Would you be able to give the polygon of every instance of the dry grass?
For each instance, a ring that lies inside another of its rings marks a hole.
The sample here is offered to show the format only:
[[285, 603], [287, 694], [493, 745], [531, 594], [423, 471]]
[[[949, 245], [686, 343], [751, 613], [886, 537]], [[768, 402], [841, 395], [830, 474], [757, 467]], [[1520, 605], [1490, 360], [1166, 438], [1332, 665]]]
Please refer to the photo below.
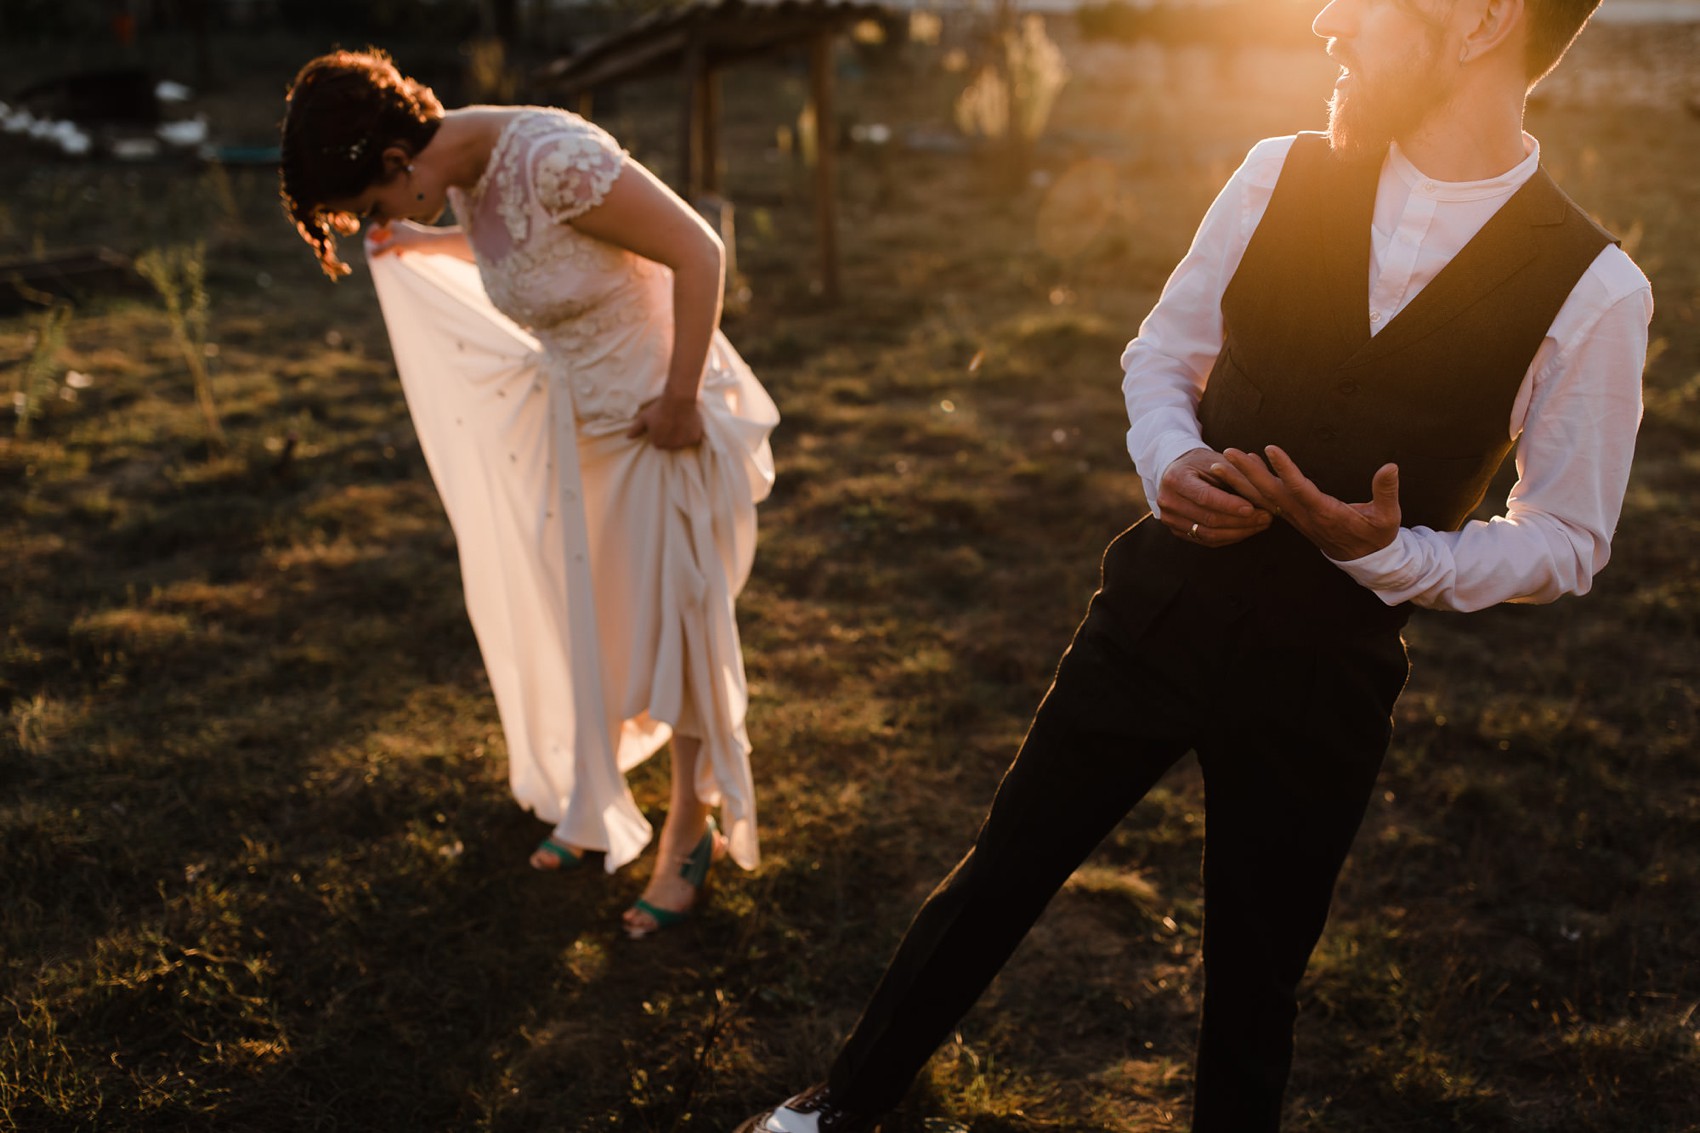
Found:
[[[1098, 550], [1141, 506], [1124, 453], [1116, 360], [1220, 181], [1256, 136], [1317, 124], [1326, 65], [1273, 55], [1228, 84], [1185, 55], [1156, 77], [1109, 49], [1069, 44], [1072, 71], [1039, 159], [1053, 180], [1007, 199], [973, 156], [858, 152], [845, 157], [846, 304], [828, 311], [811, 298], [807, 199], [784, 161], [764, 157], [776, 113], [802, 99], [794, 73], [749, 70], [730, 83], [731, 181], [754, 306], [729, 328], [786, 413], [756, 571], [742, 606], [767, 857], [754, 876], [727, 875], [691, 926], [636, 947], [615, 926], [637, 876], [537, 877], [523, 863], [539, 827], [506, 794], [501, 736], [461, 601], [453, 545], [406, 418], [369, 287], [323, 284], [258, 174], [21, 163], [0, 194], [0, 238], [13, 247], [103, 242], [129, 252], [206, 240], [213, 384], [229, 444], [213, 455], [166, 316], [150, 296], [91, 298], [72, 317], [59, 363], [94, 379], [0, 448], [0, 544], [5, 547], [0, 756], [0, 1125], [26, 1130], [537, 1129], [715, 1130], [821, 1072], [917, 902], [964, 846], [1093, 585]], [[1532, 120], [1559, 180], [1635, 243], [1660, 299], [1641, 455], [1612, 565], [1587, 600], [1413, 622], [1415, 670], [1386, 772], [1306, 988], [1288, 1125], [1295, 1130], [1692, 1131], [1700, 1089], [1700, 888], [1696, 581], [1700, 356], [1693, 122], [1678, 106], [1553, 105]], [[1185, 1126], [1198, 984], [1200, 780], [1183, 766], [1093, 856], [910, 1096], [896, 1130], [1149, 1132]], [[949, 115], [949, 79], [872, 68], [843, 91], [848, 113], [900, 125]], [[673, 120], [663, 92], [632, 94], [609, 117], [642, 157], [663, 168]], [[272, 60], [250, 44], [247, 82], [218, 97], [231, 118], [263, 122], [299, 51]], [[32, 319], [0, 320], [0, 360], [27, 358]], [[660, 767], [635, 775], [646, 807], [666, 800]]]

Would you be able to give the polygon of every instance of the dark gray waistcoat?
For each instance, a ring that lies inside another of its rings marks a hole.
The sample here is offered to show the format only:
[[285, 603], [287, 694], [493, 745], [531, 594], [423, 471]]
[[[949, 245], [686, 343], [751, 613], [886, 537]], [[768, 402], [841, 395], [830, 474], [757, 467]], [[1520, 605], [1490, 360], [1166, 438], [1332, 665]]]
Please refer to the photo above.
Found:
[[[1399, 465], [1402, 524], [1454, 531], [1475, 508], [1510, 447], [1508, 425], [1516, 393], [1550, 325], [1580, 276], [1611, 239], [1538, 170], [1404, 309], [1373, 338], [1370, 333], [1368, 294], [1371, 221], [1382, 159], [1350, 162], [1335, 158], [1322, 134], [1300, 134], [1291, 149], [1270, 202], [1222, 299], [1226, 343], [1209, 377], [1199, 411], [1206, 445], [1257, 452], [1270, 443], [1281, 446], [1324, 491], [1352, 503], [1369, 500], [1373, 473], [1389, 460]], [[1148, 605], [1182, 591], [1231, 610], [1249, 610], [1280, 632], [1329, 635], [1398, 627], [1409, 614], [1404, 607], [1389, 607], [1333, 565], [1286, 523], [1278, 520], [1268, 532], [1225, 549], [1194, 546], [1147, 522], [1137, 533], [1137, 552], [1117, 568], [1138, 573], [1127, 580]]]

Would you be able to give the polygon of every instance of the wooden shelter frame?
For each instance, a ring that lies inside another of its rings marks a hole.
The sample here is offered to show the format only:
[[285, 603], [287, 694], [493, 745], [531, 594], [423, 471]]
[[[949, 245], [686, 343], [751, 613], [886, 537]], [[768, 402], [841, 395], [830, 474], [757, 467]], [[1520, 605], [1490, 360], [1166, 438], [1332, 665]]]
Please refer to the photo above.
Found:
[[815, 208], [823, 297], [836, 302], [840, 293], [837, 241], [837, 188], [832, 47], [834, 36], [848, 24], [889, 15], [888, 8], [861, 0], [694, 0], [683, 5], [659, 10], [540, 69], [537, 80], [588, 115], [594, 90], [638, 79], [677, 73], [684, 79], [679, 122], [679, 192], [689, 202], [720, 191], [720, 72], [730, 65], [802, 46], [808, 50], [810, 103], [816, 125]]

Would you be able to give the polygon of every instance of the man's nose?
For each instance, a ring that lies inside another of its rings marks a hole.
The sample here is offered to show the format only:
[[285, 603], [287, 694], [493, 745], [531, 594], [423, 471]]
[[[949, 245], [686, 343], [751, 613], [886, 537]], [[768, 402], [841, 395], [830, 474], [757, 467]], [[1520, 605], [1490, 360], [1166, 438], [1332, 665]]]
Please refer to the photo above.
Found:
[[1319, 12], [1313, 21], [1312, 28], [1314, 34], [1325, 39], [1339, 38], [1348, 35], [1352, 27], [1351, 11], [1355, 6], [1354, 0], [1332, 0]]

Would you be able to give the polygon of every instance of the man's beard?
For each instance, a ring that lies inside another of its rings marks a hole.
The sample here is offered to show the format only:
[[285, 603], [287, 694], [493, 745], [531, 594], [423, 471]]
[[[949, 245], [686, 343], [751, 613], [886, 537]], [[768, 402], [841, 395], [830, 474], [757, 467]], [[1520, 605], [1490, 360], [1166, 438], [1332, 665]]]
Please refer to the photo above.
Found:
[[1372, 81], [1353, 67], [1348, 87], [1337, 86], [1328, 101], [1330, 146], [1336, 155], [1351, 160], [1380, 154], [1394, 138], [1408, 135], [1451, 95], [1450, 84], [1437, 73], [1436, 52], [1427, 49], [1383, 73]]

